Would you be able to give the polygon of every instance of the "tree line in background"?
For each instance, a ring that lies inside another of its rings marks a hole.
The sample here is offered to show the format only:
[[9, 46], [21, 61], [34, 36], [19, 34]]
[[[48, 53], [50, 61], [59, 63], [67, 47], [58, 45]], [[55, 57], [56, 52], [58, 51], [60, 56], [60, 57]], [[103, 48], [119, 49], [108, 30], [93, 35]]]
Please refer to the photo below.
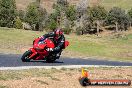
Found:
[[106, 11], [104, 7], [100, 6], [96, 6], [90, 7], [88, 5], [87, 0], [81, 0], [76, 6], [74, 5], [70, 5], [68, 1], [67, 3], [67, 0], [57, 0], [57, 2], [53, 4], [53, 12], [51, 13], [47, 13], [46, 9], [41, 6], [41, 0], [37, 0], [34, 2], [30, 3], [25, 11], [21, 10], [17, 10], [15, 0], [0, 0], [0, 26], [3, 27], [7, 27], [11, 28], [13, 27], [19, 29], [27, 29], [37, 31], [49, 30], [53, 30], [58, 27], [64, 28], [63, 29], [66, 34], [73, 32], [74, 32], [79, 35], [88, 34], [93, 34], [101, 32], [99, 31], [109, 30], [113, 30], [116, 32], [126, 30], [124, 31], [128, 30], [129, 27], [131, 27], [132, 21], [132, 8], [128, 11], [127, 12], [124, 10], [118, 7], [112, 7], [110, 11]]

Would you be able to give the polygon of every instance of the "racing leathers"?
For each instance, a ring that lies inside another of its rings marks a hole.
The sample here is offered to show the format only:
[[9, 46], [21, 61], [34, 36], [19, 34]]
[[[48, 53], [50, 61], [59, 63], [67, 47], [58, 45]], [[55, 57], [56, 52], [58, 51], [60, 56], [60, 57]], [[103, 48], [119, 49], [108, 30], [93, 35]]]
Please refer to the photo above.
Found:
[[55, 43], [55, 49], [54, 47], [53, 52], [57, 52], [55, 53], [61, 52], [61, 51], [64, 47], [65, 38], [64, 35], [61, 35], [57, 40], [56, 35], [54, 32], [53, 32], [43, 35], [44, 40], [45, 38], [49, 38], [53, 39], [54, 45]]

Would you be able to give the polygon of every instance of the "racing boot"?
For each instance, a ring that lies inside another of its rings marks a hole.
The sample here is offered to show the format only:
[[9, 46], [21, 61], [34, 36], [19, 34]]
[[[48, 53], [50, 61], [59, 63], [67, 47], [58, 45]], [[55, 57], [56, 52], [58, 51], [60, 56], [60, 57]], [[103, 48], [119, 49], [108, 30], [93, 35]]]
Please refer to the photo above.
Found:
[[56, 54], [56, 59], [59, 59], [61, 54], [62, 50]]

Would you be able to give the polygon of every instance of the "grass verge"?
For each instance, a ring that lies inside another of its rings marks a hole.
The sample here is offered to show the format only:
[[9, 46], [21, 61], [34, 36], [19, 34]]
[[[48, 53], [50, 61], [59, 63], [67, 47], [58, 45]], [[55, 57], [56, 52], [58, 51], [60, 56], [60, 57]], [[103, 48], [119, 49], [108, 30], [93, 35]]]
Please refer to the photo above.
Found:
[[[70, 45], [65, 51], [63, 55], [70, 56], [70, 57], [75, 56], [94, 57], [98, 58], [102, 58], [110, 60], [130, 61], [132, 60], [132, 31], [128, 31], [128, 32], [121, 33], [108, 35], [104, 36], [86, 35], [85, 36], [67, 35], [66, 34], [66, 39], [70, 41]], [[36, 38], [43, 35], [46, 32], [40, 32], [23, 30], [19, 29], [0, 28], [0, 52], [2, 53], [6, 53], [21, 54], [23, 53], [31, 47], [32, 47], [32, 41]]]
[[[131, 8], [131, 6], [132, 0], [98, 0], [100, 1], [100, 5], [104, 6], [107, 10], [109, 10], [113, 7], [119, 7], [126, 10], [130, 10]], [[114, 2], [114, 3], [113, 4], [113, 2]]]
[[[2, 88], [8, 88], [6, 87], [13, 88], [32, 88], [61, 88], [66, 86], [68, 88], [82, 88], [78, 81], [78, 79], [81, 75], [81, 69], [70, 69], [64, 68], [59, 70], [57, 69], [33, 69], [25, 70], [7, 71], [0, 71], [0, 76], [9, 79], [7, 80], [0, 79], [0, 85], [4, 85]], [[119, 68], [113, 67], [89, 67], [84, 69], [87, 70], [89, 74], [89, 78], [92, 79], [127, 79], [132, 80], [132, 74], [131, 72], [132, 68], [130, 67], [117, 67]], [[17, 79], [14, 77], [18, 77], [22, 79]], [[110, 87], [113, 88], [117, 88], [117, 86], [115, 87]], [[95, 87], [91, 87], [89, 88], [93, 88]], [[100, 87], [103, 88], [105, 87]], [[130, 87], [132, 87], [131, 85]], [[122, 88], [121, 86], [120, 88]], [[1, 86], [0, 87], [1, 88]]]
[[52, 79], [55, 80], [59, 81], [60, 80], [51, 76], [53, 73], [61, 72], [61, 70], [53, 69], [49, 70], [51, 69], [48, 70], [44, 69], [31, 69], [29, 70], [22, 70], [18, 71], [20, 70], [14, 71], [0, 71], [0, 80], [6, 81], [9, 80], [19, 80], [23, 78], [30, 77], [47, 77]]

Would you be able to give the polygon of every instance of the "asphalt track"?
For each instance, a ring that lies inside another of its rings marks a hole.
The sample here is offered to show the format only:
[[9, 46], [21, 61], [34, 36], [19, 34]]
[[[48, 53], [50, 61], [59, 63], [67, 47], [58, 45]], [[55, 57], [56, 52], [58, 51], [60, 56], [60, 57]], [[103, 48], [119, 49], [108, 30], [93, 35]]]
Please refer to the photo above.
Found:
[[47, 63], [44, 61], [36, 61], [26, 62], [22, 62], [20, 59], [22, 55], [14, 54], [0, 54], [0, 67], [13, 67], [28, 66], [60, 66], [67, 65], [65, 66], [72, 65], [94, 65], [103, 66], [101, 65], [110, 66], [132, 66], [132, 62], [124, 62], [112, 61], [102, 60], [98, 60], [91, 58], [86, 59], [72, 58], [62, 57], [54, 62], [55, 63]]

